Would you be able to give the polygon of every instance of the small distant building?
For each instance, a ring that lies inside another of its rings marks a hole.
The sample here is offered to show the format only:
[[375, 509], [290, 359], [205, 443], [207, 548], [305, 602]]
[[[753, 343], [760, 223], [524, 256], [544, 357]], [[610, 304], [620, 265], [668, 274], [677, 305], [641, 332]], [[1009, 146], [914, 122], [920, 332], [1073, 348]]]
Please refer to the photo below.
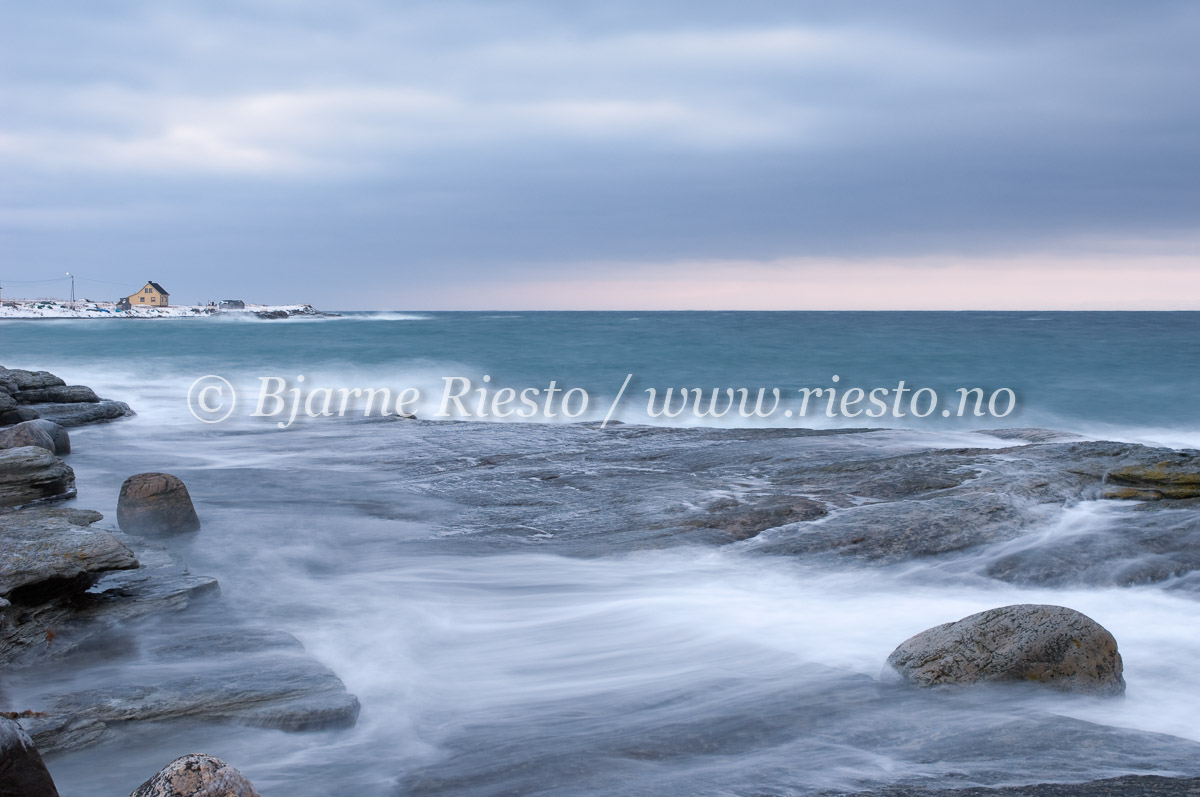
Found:
[[245, 304], [243, 300], [229, 299], [219, 301], [218, 309], [223, 310], [241, 310], [245, 309]]
[[150, 281], [136, 293], [129, 296], [126, 300], [133, 306], [144, 306], [165, 307], [169, 305], [169, 293], [156, 282]]
[[116, 309], [119, 311], [126, 311], [131, 309], [131, 304], [128, 297], [124, 297], [119, 300], [116, 304]]

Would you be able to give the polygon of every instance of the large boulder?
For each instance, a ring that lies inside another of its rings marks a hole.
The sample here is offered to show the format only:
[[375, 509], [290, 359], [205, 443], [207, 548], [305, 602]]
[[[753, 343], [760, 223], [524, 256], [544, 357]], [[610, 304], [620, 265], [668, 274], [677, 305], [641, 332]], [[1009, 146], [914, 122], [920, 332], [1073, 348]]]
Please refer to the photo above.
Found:
[[45, 431], [51, 438], [54, 444], [54, 453], [60, 456], [64, 456], [70, 453], [71, 449], [70, 437], [65, 428], [51, 420], [47, 419], [36, 419], [28, 422]]
[[883, 675], [886, 680], [898, 679], [916, 687], [959, 687], [992, 682], [1034, 682], [1062, 691], [1107, 696], [1124, 694], [1123, 663], [1114, 636], [1096, 622], [1078, 611], [1059, 606], [1023, 604], [992, 609], [925, 630], [902, 643], [888, 658]]
[[0, 388], [0, 414], [6, 413], [16, 409], [18, 404], [11, 394]]
[[206, 754], [190, 754], [179, 758], [167, 765], [164, 769], [137, 788], [129, 797], [260, 797], [249, 781], [239, 771], [222, 760]]
[[65, 386], [61, 385], [49, 387], [25, 390], [20, 391], [16, 396], [17, 401], [24, 404], [47, 403], [91, 403], [100, 402], [99, 398], [92, 389], [86, 386]]
[[0, 450], [0, 506], [17, 506], [44, 498], [75, 495], [75, 476], [73, 470], [58, 457], [41, 447], [28, 446]]
[[58, 453], [54, 439], [49, 431], [38, 424], [39, 422], [35, 420], [20, 423], [0, 430], [0, 449], [8, 449], [32, 446], [43, 448], [52, 453]]
[[11, 719], [0, 717], [0, 797], [58, 797], [58, 792], [34, 743], [18, 723]]
[[117, 517], [120, 528], [129, 533], [189, 532], [200, 529], [200, 524], [188, 491], [182, 481], [173, 475], [162, 473], [144, 473], [129, 477], [123, 484], [119, 495]]

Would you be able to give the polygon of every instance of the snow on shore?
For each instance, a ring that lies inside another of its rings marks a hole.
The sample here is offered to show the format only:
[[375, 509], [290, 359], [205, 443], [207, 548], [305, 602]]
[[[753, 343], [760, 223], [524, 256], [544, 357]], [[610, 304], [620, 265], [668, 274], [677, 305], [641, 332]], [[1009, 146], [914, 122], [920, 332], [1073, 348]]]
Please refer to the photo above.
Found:
[[39, 318], [62, 319], [95, 318], [193, 318], [214, 316], [233, 317], [285, 318], [295, 316], [315, 316], [324, 315], [309, 305], [257, 305], [247, 304], [245, 310], [220, 310], [212, 306], [195, 306], [137, 307], [122, 311], [112, 302], [77, 301], [73, 303], [55, 300], [6, 300], [0, 304], [0, 319], [30, 319]]

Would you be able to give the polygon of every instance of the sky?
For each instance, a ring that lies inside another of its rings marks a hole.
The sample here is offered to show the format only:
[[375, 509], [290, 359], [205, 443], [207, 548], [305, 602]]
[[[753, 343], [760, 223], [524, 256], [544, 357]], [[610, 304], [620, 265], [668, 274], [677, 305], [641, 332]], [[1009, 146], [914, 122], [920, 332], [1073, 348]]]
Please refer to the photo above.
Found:
[[1200, 3], [1152, 0], [869, 2], [620, 0], [584, 1], [261, 0], [0, 2], [0, 282], [4, 297], [67, 296], [73, 271], [79, 296], [110, 300], [154, 279], [180, 304], [232, 297], [262, 303], [306, 302], [329, 309], [1200, 309]]

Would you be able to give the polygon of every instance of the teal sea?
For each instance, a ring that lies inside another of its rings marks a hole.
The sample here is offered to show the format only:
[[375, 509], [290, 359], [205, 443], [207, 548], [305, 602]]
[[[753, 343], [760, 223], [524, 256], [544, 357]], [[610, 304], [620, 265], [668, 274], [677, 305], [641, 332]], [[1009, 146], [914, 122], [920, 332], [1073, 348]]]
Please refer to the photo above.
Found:
[[[628, 374], [634, 374], [615, 418], [670, 423], [670, 419], [646, 417], [647, 389], [696, 389], [778, 388], [786, 402], [801, 388], [842, 388], [933, 388], [954, 412], [946, 419], [939, 410], [928, 417], [829, 418], [815, 400], [806, 415], [750, 422], [789, 426], [826, 425], [914, 426], [933, 432], [993, 426], [1038, 426], [1091, 435], [1186, 446], [1200, 443], [1200, 379], [1193, 364], [1200, 361], [1200, 313], [1028, 313], [548, 312], [510, 313], [348, 313], [340, 318], [272, 322], [216, 319], [153, 321], [10, 321], [0, 324], [0, 346], [5, 364], [51, 366], [124, 391], [177, 389], [182, 412], [189, 382], [208, 373], [226, 376], [253, 396], [261, 376], [305, 377], [310, 386], [418, 388], [423, 399], [418, 415], [431, 416], [438, 410], [447, 377], [462, 376], [478, 387], [486, 374], [492, 386], [585, 388], [592, 400], [583, 420], [603, 417]], [[958, 417], [958, 388], [1011, 389], [1015, 408], [1000, 418]], [[675, 423], [739, 424], [738, 417], [693, 420], [686, 412]]]

